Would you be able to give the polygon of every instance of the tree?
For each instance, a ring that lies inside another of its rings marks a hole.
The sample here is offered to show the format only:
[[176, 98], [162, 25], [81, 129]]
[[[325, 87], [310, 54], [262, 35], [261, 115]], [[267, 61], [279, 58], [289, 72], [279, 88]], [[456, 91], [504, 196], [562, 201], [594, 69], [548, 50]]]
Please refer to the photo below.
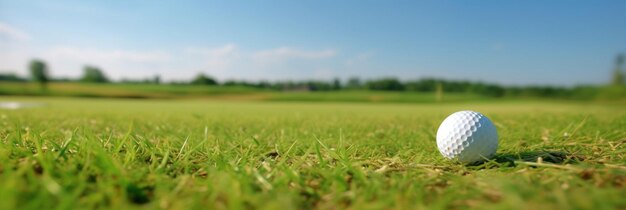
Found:
[[309, 81], [305, 81], [303, 85], [304, 86], [309, 90], [312, 91], [328, 91], [333, 89], [332, 85], [330, 83], [323, 81], [316, 81], [313, 80]]
[[84, 69], [84, 74], [82, 78], [81, 77], [81, 81], [85, 82], [98, 83], [105, 83], [109, 82], [109, 80], [104, 74], [100, 68], [92, 66], [85, 66]]
[[202, 73], [199, 73], [191, 82], [191, 84], [198, 85], [217, 85], [217, 81], [213, 78]]
[[341, 82], [339, 78], [335, 78], [333, 81], [332, 88], [334, 90], [339, 90], [343, 87], [342, 86]]
[[399, 91], [406, 90], [404, 86], [398, 79], [394, 78], [384, 78], [380, 79], [367, 81], [366, 85], [368, 89], [373, 90], [395, 91]]
[[624, 75], [622, 71], [622, 66], [624, 62], [624, 56], [623, 54], [619, 54], [616, 59], [616, 63], [613, 75], [611, 84], [614, 85], [623, 85], [624, 83]]
[[347, 83], [346, 88], [353, 89], [360, 89], [362, 87], [361, 80], [357, 77], [352, 77], [350, 78], [349, 78]]
[[416, 80], [406, 82], [405, 85], [406, 90], [410, 91], [427, 92], [431, 92], [436, 90], [437, 84], [440, 84], [441, 82], [435, 79], [427, 78], [426, 79]]
[[41, 88], [45, 89], [49, 80], [48, 74], [48, 70], [47, 66], [44, 61], [35, 59], [30, 62], [29, 67], [31, 75], [33, 81], [35, 81], [39, 83]]
[[161, 82], [161, 80], [160, 75], [155, 75], [153, 81], [155, 84], [160, 84]]
[[4, 74], [0, 73], [0, 81], [5, 81], [18, 82], [22, 82], [27, 81], [27, 80], [16, 75], [11, 73]]

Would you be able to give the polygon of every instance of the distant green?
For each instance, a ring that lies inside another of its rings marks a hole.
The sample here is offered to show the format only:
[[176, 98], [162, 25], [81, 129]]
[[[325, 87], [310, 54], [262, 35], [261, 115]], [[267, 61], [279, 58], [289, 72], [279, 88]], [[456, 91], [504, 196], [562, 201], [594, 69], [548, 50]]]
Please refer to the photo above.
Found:
[[512, 95], [493, 96], [472, 92], [442, 91], [441, 98], [437, 97], [436, 91], [389, 91], [358, 89], [330, 90], [320, 91], [293, 90], [289, 91], [285, 90], [266, 89], [247, 86], [174, 84], [148, 84], [57, 82], [48, 84], [46, 89], [42, 90], [37, 84], [24, 82], [5, 82], [0, 82], [0, 96], [46, 96], [69, 97], [98, 98], [125, 98], [148, 99], [222, 99], [252, 101], [288, 101], [311, 102], [367, 102], [400, 103], [420, 103], [474, 101], [480, 101], [534, 99], [597, 102], [605, 102], [626, 104], [626, 86], [582, 86], [571, 89], [563, 89], [544, 87], [511, 88]]

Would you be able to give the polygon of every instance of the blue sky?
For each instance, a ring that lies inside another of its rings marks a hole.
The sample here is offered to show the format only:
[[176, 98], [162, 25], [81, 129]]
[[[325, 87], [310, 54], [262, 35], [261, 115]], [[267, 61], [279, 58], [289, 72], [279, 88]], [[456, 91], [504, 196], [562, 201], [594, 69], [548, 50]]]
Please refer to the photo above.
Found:
[[348, 78], [354, 76], [369, 78], [392, 76], [405, 80], [426, 77], [475, 80], [517, 85], [534, 84], [572, 85], [577, 84], [598, 84], [608, 81], [616, 54], [626, 52], [626, 1], [367, 1], [220, 1], [170, 1], [166, 2], [142, 1], [14, 1], [0, 0], [0, 72], [16, 72], [25, 76], [28, 61], [33, 58], [41, 58], [47, 61], [54, 76], [78, 77], [86, 64], [99, 66], [112, 78], [144, 78], [159, 74], [166, 80], [185, 80], [202, 71], [221, 80], [232, 79], [261, 80]]

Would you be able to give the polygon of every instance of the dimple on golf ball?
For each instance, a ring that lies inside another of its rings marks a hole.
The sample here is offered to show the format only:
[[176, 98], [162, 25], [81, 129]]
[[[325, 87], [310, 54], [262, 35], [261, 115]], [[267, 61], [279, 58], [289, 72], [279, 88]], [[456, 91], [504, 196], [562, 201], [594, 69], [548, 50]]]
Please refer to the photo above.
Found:
[[472, 111], [460, 111], [450, 115], [443, 121], [438, 130], [436, 135], [438, 149], [443, 156], [449, 159], [455, 159], [463, 163], [472, 163], [488, 159], [494, 155], [498, 146], [498, 137], [496, 128], [492, 122], [487, 117], [480, 113]]

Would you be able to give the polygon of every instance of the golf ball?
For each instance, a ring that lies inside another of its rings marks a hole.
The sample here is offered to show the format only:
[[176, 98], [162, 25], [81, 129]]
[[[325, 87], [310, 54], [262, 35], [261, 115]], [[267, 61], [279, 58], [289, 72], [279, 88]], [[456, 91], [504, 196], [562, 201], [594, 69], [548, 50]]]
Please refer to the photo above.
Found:
[[455, 159], [463, 163], [472, 163], [487, 159], [494, 155], [497, 149], [498, 143], [498, 137], [496, 129], [494, 125], [487, 117], [480, 113], [473, 111], [459, 111], [448, 116], [440, 125], [436, 135], [438, 149], [443, 156], [449, 159]]

